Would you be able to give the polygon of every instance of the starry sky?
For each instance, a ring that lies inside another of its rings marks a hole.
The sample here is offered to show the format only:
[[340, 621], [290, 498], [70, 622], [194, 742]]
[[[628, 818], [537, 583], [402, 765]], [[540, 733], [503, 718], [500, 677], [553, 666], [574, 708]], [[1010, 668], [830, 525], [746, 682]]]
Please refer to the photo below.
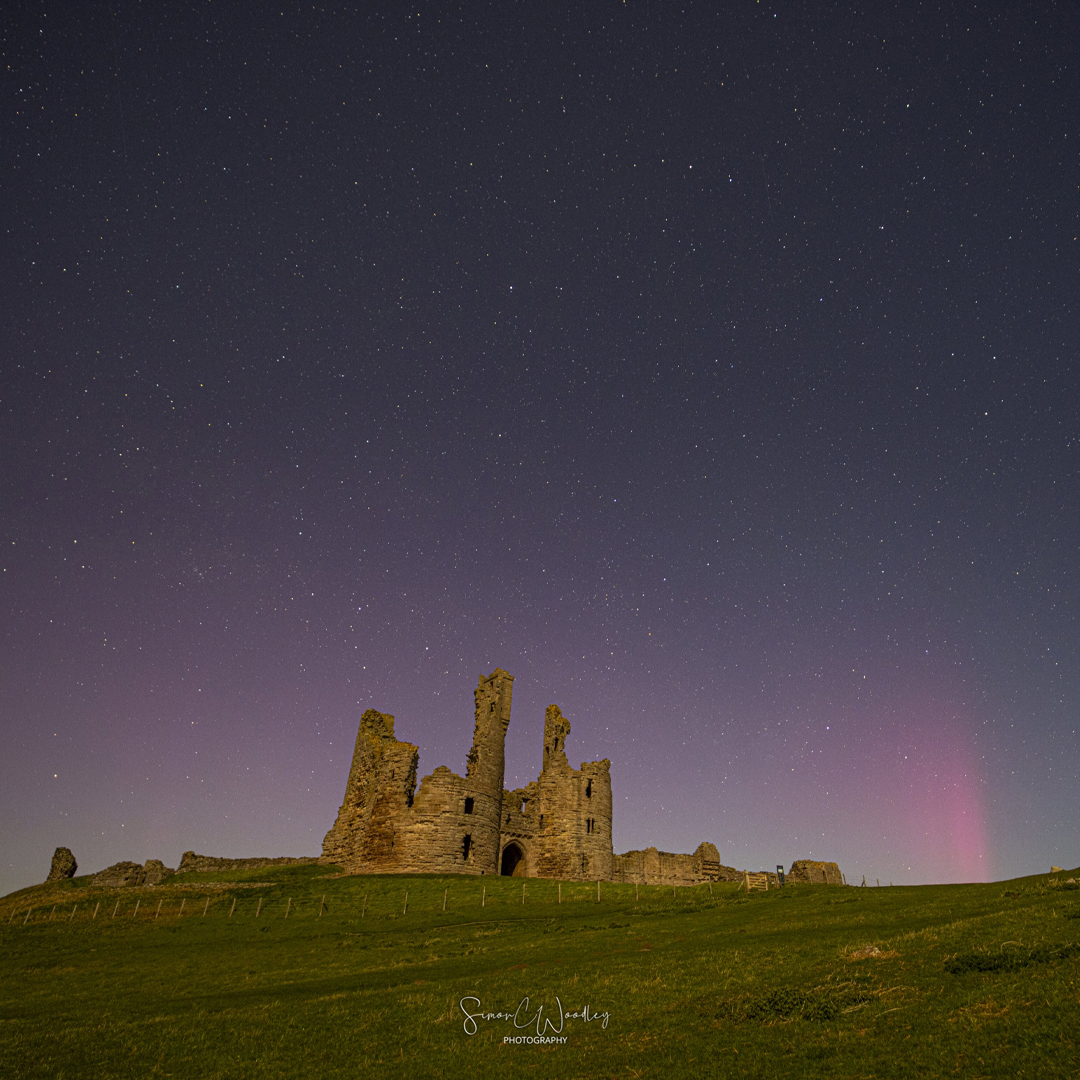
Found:
[[997, 879], [1080, 863], [1077, 287], [1080, 280], [1080, 9], [1070, 4], [502, 3], [390, 6], [80, 3], [18, 4], [2, 35], [0, 353], [0, 892], [45, 879], [54, 846], [69, 845], [86, 873], [120, 859], [316, 854], [341, 802], [359, 715], [370, 706], [396, 715], [398, 737], [419, 744], [421, 777], [442, 763], [464, 772], [477, 676], [503, 666], [516, 677], [505, 783], [520, 787], [539, 773], [544, 705], [557, 702], [572, 722], [569, 760], [612, 759], [615, 849], [718, 846], [723, 863], [753, 870], [805, 857], [838, 860], [849, 879], [900, 883]]

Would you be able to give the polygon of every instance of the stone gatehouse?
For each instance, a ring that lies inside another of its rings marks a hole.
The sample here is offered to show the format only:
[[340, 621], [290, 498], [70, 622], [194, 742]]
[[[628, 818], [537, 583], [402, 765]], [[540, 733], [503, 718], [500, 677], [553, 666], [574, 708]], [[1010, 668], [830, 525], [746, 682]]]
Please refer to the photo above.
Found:
[[395, 738], [393, 716], [368, 709], [361, 719], [345, 795], [335, 823], [324, 839], [321, 862], [340, 865], [347, 873], [455, 873], [673, 884], [739, 879], [740, 872], [721, 866], [716, 846], [704, 842], [692, 855], [675, 855], [650, 849], [614, 855], [612, 845], [612, 798], [609, 760], [586, 762], [574, 770], [564, 751], [571, 724], [555, 704], [545, 712], [542, 768], [538, 779], [519, 790], [504, 790], [504, 742], [510, 719], [513, 676], [499, 668], [486, 677], [481, 676], [476, 690], [474, 735], [464, 778], [441, 766], [417, 783], [418, 747]]

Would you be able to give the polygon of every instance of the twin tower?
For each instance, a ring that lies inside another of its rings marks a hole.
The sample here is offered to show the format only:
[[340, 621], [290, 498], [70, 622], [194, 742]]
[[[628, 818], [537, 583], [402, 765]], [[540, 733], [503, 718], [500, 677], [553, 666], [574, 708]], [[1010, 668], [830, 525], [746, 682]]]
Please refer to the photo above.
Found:
[[325, 836], [321, 861], [341, 866], [348, 873], [466, 873], [583, 880], [613, 880], [611, 762], [583, 763], [579, 770], [571, 769], [564, 749], [571, 725], [554, 704], [546, 709], [542, 769], [538, 779], [520, 790], [504, 790], [504, 742], [510, 719], [513, 677], [499, 667], [489, 676], [480, 678], [475, 694], [475, 729], [464, 778], [441, 766], [417, 785], [418, 747], [395, 739], [393, 717], [370, 709], [361, 718], [345, 796], [334, 826]]

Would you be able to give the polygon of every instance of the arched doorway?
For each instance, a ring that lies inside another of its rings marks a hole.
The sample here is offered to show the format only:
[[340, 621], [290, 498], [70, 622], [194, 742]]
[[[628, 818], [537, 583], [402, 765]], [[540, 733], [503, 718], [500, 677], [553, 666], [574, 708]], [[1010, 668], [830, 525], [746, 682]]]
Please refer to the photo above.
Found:
[[525, 868], [523, 849], [516, 843], [512, 842], [507, 844], [502, 853], [500, 872], [502, 876], [524, 876]]

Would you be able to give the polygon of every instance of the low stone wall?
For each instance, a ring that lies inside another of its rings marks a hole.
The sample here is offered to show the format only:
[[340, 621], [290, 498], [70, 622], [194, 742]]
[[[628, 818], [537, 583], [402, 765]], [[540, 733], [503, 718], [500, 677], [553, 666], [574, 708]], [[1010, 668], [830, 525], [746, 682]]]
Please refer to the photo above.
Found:
[[316, 857], [307, 857], [243, 858], [237, 859], [200, 855], [191, 850], [183, 853], [177, 873], [222, 871], [254, 869], [277, 866], [300, 865], [312, 865], [320, 860]]
[[743, 881], [744, 871], [721, 865], [715, 845], [706, 842], [699, 845], [693, 854], [676, 854], [660, 851], [654, 847], [613, 856], [612, 881], [643, 884], [693, 885], [716, 881]]

